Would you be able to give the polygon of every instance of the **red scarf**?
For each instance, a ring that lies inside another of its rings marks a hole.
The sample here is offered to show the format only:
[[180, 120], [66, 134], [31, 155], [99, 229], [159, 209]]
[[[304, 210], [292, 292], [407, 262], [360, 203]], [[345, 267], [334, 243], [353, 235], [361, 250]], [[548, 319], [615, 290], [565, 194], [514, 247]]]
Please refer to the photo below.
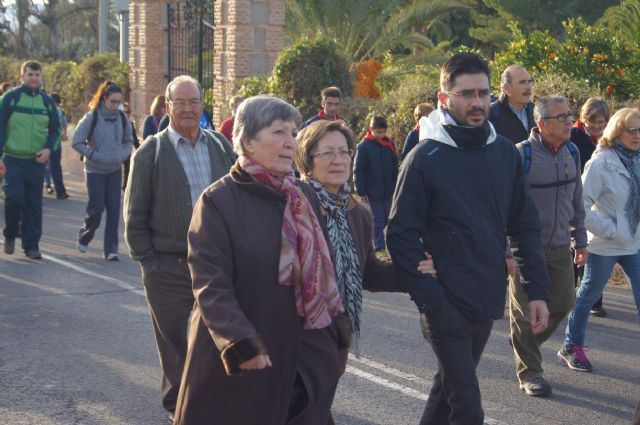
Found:
[[333, 318], [344, 311], [342, 304], [335, 271], [328, 246], [318, 220], [307, 197], [296, 184], [297, 180], [292, 172], [279, 179], [260, 164], [243, 155], [238, 158], [238, 164], [254, 180], [274, 189], [285, 196], [287, 200], [283, 217], [278, 280], [281, 285], [294, 287], [295, 304], [298, 316], [304, 318], [304, 329], [319, 329], [330, 325]]
[[372, 141], [380, 145], [389, 149], [393, 152], [394, 155], [397, 155], [395, 146], [393, 142], [389, 137], [385, 136], [379, 139], [376, 139], [373, 134], [369, 133], [367, 133], [364, 138], [364, 140], [367, 140]]
[[580, 131], [584, 133], [588, 136], [590, 140], [593, 144], [597, 144], [599, 138], [600, 137], [591, 135], [588, 133], [584, 124], [579, 118], [574, 124], [572, 128], [576, 128]]
[[335, 119], [326, 116], [324, 111], [323, 109], [319, 111], [317, 115], [322, 120], [327, 120], [331, 121], [338, 120], [343, 120], [343, 117], [339, 115], [336, 115]]

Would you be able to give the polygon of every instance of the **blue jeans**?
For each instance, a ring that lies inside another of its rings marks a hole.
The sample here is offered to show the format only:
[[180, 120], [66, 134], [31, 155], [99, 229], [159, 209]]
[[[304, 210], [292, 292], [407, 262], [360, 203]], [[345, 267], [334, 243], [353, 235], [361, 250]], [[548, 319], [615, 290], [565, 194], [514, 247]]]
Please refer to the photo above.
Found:
[[42, 187], [44, 172], [44, 164], [39, 164], [33, 159], [22, 159], [6, 156], [3, 159], [7, 171], [4, 177], [3, 187], [5, 195], [4, 205], [5, 209], [5, 221], [4, 236], [5, 240], [14, 241], [19, 232], [21, 236], [22, 247], [25, 252], [34, 249], [39, 249], [39, 242], [42, 232], [42, 204], [43, 200]]
[[102, 213], [106, 208], [106, 224], [104, 234], [104, 252], [105, 256], [109, 254], [118, 252], [118, 231], [120, 215], [121, 191], [121, 169], [112, 173], [107, 174], [95, 173], [85, 173], [89, 200], [86, 210], [86, 216], [83, 225], [79, 231], [79, 243], [83, 245], [88, 245], [93, 238], [95, 232], [98, 228], [101, 220]]
[[589, 253], [588, 261], [585, 267], [583, 279], [577, 293], [577, 298], [574, 310], [570, 313], [565, 333], [565, 345], [576, 345], [583, 346], [586, 338], [586, 330], [590, 309], [594, 302], [600, 297], [616, 263], [620, 264], [630, 283], [640, 319], [640, 252], [632, 255], [612, 256], [605, 256]]
[[385, 249], [384, 229], [387, 225], [391, 207], [392, 200], [391, 199], [379, 201], [370, 200], [369, 201], [373, 217], [374, 233], [374, 246], [375, 250]]

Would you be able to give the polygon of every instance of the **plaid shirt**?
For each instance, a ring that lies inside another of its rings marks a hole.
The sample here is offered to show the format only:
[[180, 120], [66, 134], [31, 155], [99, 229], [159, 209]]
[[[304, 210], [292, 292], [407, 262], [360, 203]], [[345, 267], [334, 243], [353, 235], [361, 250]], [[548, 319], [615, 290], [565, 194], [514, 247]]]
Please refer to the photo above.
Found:
[[169, 138], [178, 156], [188, 180], [191, 194], [192, 206], [195, 206], [197, 199], [202, 193], [212, 182], [210, 157], [207, 145], [207, 139], [201, 129], [196, 143], [193, 147], [190, 142], [183, 137], [170, 125], [168, 131]]

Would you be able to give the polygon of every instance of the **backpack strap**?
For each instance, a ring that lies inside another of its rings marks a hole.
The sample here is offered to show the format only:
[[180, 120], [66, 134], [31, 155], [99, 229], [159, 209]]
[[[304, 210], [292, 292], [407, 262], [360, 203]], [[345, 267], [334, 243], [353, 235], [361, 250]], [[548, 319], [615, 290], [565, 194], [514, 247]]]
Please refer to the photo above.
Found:
[[568, 142], [566, 146], [570, 153], [572, 157], [575, 164], [577, 171], [579, 168], [579, 153], [576, 147], [572, 142]]
[[522, 142], [523, 150], [523, 161], [525, 173], [528, 174], [529, 171], [531, 166], [532, 151], [530, 139], [529, 141], [528, 139]]
[[94, 131], [97, 124], [98, 116], [97, 110], [93, 110], [92, 112], [92, 116], [90, 128], [86, 141], [90, 140], [92, 136]]

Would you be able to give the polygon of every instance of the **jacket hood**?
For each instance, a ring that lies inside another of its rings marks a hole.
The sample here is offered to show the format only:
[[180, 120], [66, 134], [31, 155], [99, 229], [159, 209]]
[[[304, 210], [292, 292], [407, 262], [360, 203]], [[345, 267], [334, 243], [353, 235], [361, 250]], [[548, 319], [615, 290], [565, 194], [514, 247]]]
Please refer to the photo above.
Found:
[[[456, 122], [444, 109], [439, 108], [431, 113], [428, 117], [422, 117], [419, 121], [420, 130], [419, 137], [420, 141], [427, 139], [435, 140], [441, 143], [449, 145], [453, 147], [460, 148], [450, 135], [445, 126], [457, 127], [462, 130], [467, 129], [474, 131], [476, 127], [460, 126]], [[486, 140], [485, 145], [492, 143], [496, 140], [497, 134], [491, 122], [487, 120], [487, 124], [490, 132]]]

